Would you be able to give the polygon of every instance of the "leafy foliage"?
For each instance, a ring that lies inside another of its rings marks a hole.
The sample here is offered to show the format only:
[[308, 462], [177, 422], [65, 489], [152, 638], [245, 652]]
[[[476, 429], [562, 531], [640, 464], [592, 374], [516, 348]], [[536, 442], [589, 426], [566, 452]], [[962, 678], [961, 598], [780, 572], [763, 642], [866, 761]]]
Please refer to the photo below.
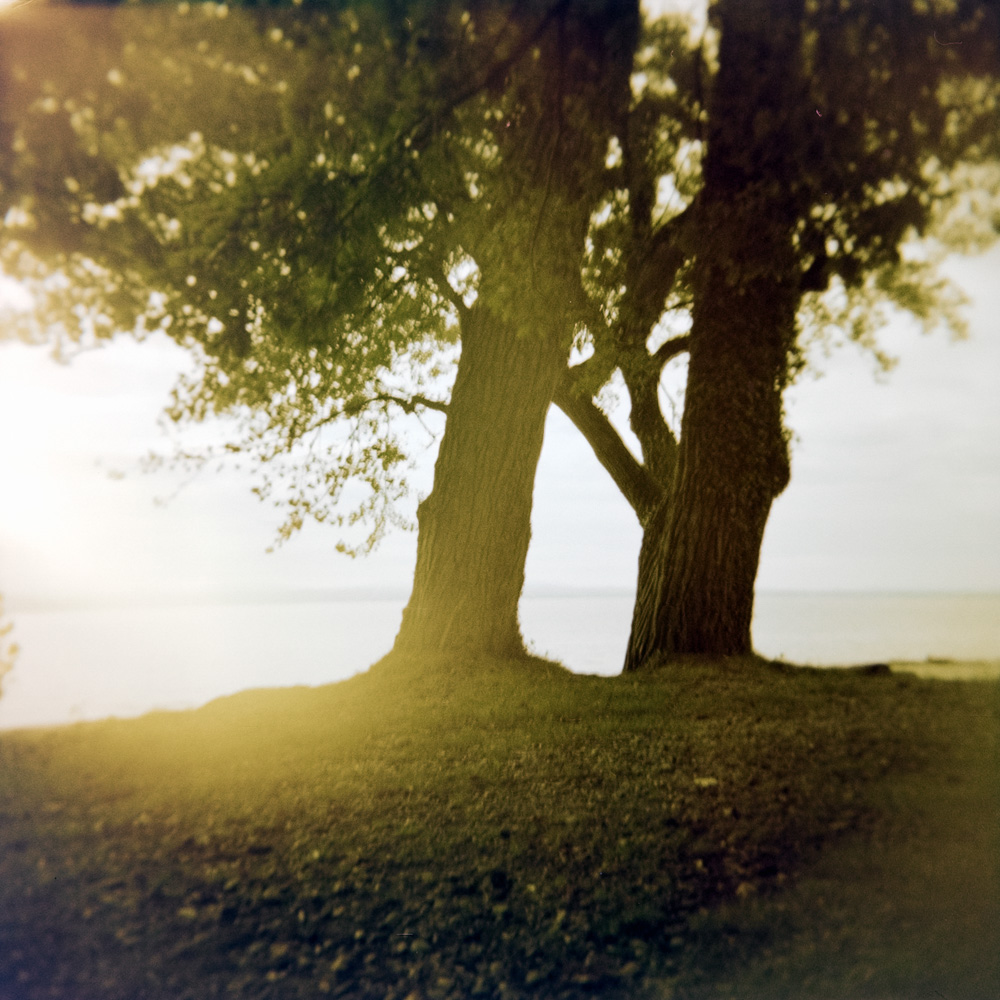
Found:
[[[575, 230], [565, 219], [579, 211], [573, 164], [594, 159], [587, 147], [601, 141], [579, 125], [583, 102], [569, 91], [553, 113], [545, 97], [573, 71], [599, 77], [600, 67], [573, 67], [574, 49], [552, 56], [534, 47], [557, 7], [484, 4], [467, 9], [354, 7], [218, 19], [215, 9], [95, 12], [63, 53], [72, 70], [34, 59], [41, 42], [74, 30], [75, 17], [63, 15], [6, 28], [12, 90], [6, 109], [15, 167], [4, 185], [8, 223], [6, 266], [30, 279], [47, 326], [33, 335], [91, 341], [116, 329], [161, 330], [192, 350], [199, 370], [178, 384], [169, 416], [180, 421], [235, 417], [235, 440], [227, 451], [253, 457], [265, 468], [260, 491], [289, 501], [284, 537], [307, 515], [344, 522], [373, 517], [369, 546], [397, 516], [393, 504], [405, 488], [403, 416], [440, 404], [454, 352], [437, 353], [458, 341], [461, 318], [483, 295], [512, 327], [534, 336], [542, 302], [551, 323], [572, 328], [580, 304], [551, 283], [551, 260], [577, 284]], [[292, 448], [300, 456], [292, 490], [277, 494], [266, 464]], [[347, 515], [337, 509], [350, 481], [369, 487], [368, 498]], [[557, 163], [551, 134], [568, 119]], [[125, 84], [144, 99], [119, 108]], [[57, 157], [39, 154], [57, 133]], [[513, 259], [525, 259], [531, 280], [510, 265]], [[100, 33], [103, 43], [90, 51], [85, 40]], [[197, 463], [215, 456], [180, 455]]]
[[[436, 260], [432, 278], [424, 273], [427, 244], [446, 221], [428, 197], [425, 171], [445, 187], [466, 184], [458, 158], [430, 143], [447, 119], [450, 76], [433, 75], [434, 94], [422, 91], [429, 76], [418, 32], [372, 8], [294, 16], [287, 12], [219, 21], [211, 10], [60, 11], [5, 28], [12, 90], [7, 104], [14, 169], [5, 180], [7, 220], [6, 266], [30, 279], [47, 328], [33, 334], [88, 341], [122, 328], [164, 330], [194, 353], [199, 370], [176, 386], [171, 418], [198, 421], [219, 414], [235, 417], [235, 450], [265, 463], [290, 447], [311, 455], [301, 473], [284, 534], [301, 523], [303, 512], [350, 521], [375, 514], [369, 545], [395, 516], [392, 501], [403, 492], [401, 437], [390, 429], [389, 407], [412, 413], [411, 400], [441, 375], [429, 345], [454, 343], [459, 329], [447, 270]], [[334, 513], [345, 485], [357, 477], [371, 488], [370, 497], [350, 515]], [[39, 56], [44, 46], [66, 36], [60, 64]], [[336, 422], [348, 428], [331, 445], [317, 431]], [[461, 18], [435, 24], [435, 31], [469, 33]], [[466, 65], [452, 58], [447, 68], [467, 81]]]
[[[648, 42], [636, 56], [635, 100], [613, 172], [616, 184], [596, 209], [583, 281], [595, 308], [587, 330], [592, 357], [574, 370], [574, 391], [580, 399], [593, 396], [617, 366], [630, 395], [632, 428], [641, 443], [645, 470], [662, 493], [673, 481], [678, 425], [663, 418], [671, 403], [659, 383], [664, 365], [687, 348], [694, 297], [694, 264], [701, 256], [727, 254], [704, 211], [705, 149], [726, 149], [726, 170], [759, 180], [748, 186], [728, 177], [724, 183], [741, 192], [726, 210], [749, 212], [748, 228], [765, 213], [788, 212], [795, 262], [792, 278], [778, 273], [784, 265], [764, 251], [736, 256], [729, 279], [736, 288], [778, 279], [796, 284], [797, 330], [788, 338], [784, 382], [793, 379], [817, 356], [812, 349], [850, 338], [871, 352], [883, 368], [893, 364], [879, 346], [878, 331], [894, 311], [908, 312], [926, 332], [942, 326], [963, 335], [962, 298], [937, 272], [945, 254], [981, 249], [997, 237], [1000, 177], [997, 171], [998, 98], [997, 11], [994, 4], [918, 5], [904, 1], [882, 4], [806, 3], [797, 14], [790, 5], [775, 11], [775, 26], [796, 35], [794, 64], [783, 69], [781, 94], [726, 93], [713, 103], [721, 25], [719, 4], [705, 36], [693, 45], [679, 26], [662, 20], [647, 29]], [[731, 50], [733, 58], [747, 61], [746, 79], [763, 78], [762, 54], [750, 44]], [[746, 130], [774, 141], [756, 144], [739, 139]]]
[[[669, 342], [690, 328], [693, 263], [713, 243], [700, 208], [705, 149], [725, 139], [726, 123], [708, 117], [719, 42], [717, 21], [697, 40], [682, 21], [663, 18], [646, 25], [638, 50], [613, 50], [633, 68], [633, 106], [620, 110], [604, 176], [586, 181], [566, 164], [592, 157], [590, 119], [580, 102], [552, 111], [570, 65], [538, 44], [561, 5], [511, 4], [308, 5], [300, 10], [200, 7], [23, 11], [0, 26], [6, 78], [0, 206], [5, 218], [0, 264], [27, 282], [41, 306], [24, 336], [88, 344], [119, 329], [162, 330], [192, 351], [198, 370], [178, 384], [170, 416], [177, 421], [231, 418], [231, 453], [254, 460], [260, 493], [288, 507], [282, 538], [308, 518], [370, 525], [364, 549], [402, 517], [396, 502], [406, 491], [406, 438], [417, 399], [443, 402], [464, 312], [482, 299], [528, 336], [543, 322], [564, 327], [594, 355], [572, 372], [576, 395], [590, 400], [621, 371], [648, 472], [668, 483], [676, 444], [658, 387]], [[983, 0], [946, 4], [811, 1], [796, 24], [802, 64], [779, 106], [736, 109], [785, 137], [763, 172], [791, 209], [801, 302], [798, 336], [789, 347], [788, 378], [802, 369], [811, 342], [845, 335], [874, 350], [886, 301], [913, 313], [925, 327], [961, 325], [955, 298], [934, 274], [934, 263], [944, 250], [981, 248], [995, 237], [998, 220], [996, 6]], [[567, 221], [582, 203], [592, 215], [584, 256]], [[744, 261], [736, 282], [765, 277], [773, 261]], [[939, 249], [918, 259], [903, 249], [931, 235]], [[568, 153], [553, 161], [553, 132]], [[178, 455], [197, 464], [217, 455]]]

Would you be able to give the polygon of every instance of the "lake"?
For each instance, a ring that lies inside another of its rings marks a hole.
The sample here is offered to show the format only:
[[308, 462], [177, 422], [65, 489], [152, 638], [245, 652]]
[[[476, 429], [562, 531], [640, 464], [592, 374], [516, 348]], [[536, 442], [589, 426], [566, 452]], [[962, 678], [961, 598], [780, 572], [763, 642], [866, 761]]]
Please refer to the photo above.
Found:
[[[326, 684], [360, 672], [390, 649], [405, 600], [399, 597], [382, 599], [104, 608], [9, 612], [21, 650], [14, 671], [6, 677], [0, 707], [0, 728], [139, 714], [154, 708], [187, 708], [247, 687]], [[987, 660], [1000, 658], [1000, 595], [934, 595], [779, 593], [758, 594], [754, 625], [754, 643], [761, 654], [800, 663], [842, 665], [891, 660]], [[522, 628], [534, 651], [557, 659], [576, 672], [610, 675], [620, 672], [632, 610], [632, 596], [616, 593], [603, 595], [526, 596], [521, 605]]]

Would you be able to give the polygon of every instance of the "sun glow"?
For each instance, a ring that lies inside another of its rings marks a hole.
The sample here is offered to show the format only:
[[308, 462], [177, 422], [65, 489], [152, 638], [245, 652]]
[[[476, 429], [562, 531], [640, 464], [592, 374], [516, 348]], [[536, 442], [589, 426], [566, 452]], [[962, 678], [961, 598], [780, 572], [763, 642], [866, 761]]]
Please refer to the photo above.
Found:
[[9, 10], [23, 8], [32, 5], [39, 0], [0, 0], [0, 14], [1, 14]]

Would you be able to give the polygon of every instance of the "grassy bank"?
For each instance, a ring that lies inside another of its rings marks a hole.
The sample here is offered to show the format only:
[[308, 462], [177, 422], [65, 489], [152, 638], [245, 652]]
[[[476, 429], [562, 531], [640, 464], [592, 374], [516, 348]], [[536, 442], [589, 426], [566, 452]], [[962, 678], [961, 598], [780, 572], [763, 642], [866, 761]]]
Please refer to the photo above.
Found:
[[[543, 662], [423, 664], [394, 660], [337, 686], [243, 693], [195, 711], [0, 735], [0, 998], [118, 998], [297, 997], [417, 998], [756, 995], [807, 974], [794, 961], [836, 945], [842, 971], [812, 972], [820, 996], [837, 984], [862, 991], [930, 982], [919, 968], [898, 970], [888, 987], [880, 969], [900, 956], [876, 921], [858, 956], [823, 933], [839, 926], [832, 908], [852, 905], [838, 872], [897, 851], [937, 856], [943, 808], [962, 830], [995, 820], [996, 684], [944, 684], [907, 677], [782, 670], [762, 664], [679, 665], [651, 677], [576, 677]], [[989, 963], [922, 952], [948, 997], [970, 996], [994, 974]], [[973, 935], [990, 921], [988, 876], [975, 873], [993, 846], [981, 840], [953, 860], [980, 913]], [[925, 911], [917, 904], [905, 912], [919, 924]], [[917, 928], [916, 940], [934, 939], [933, 928]]]

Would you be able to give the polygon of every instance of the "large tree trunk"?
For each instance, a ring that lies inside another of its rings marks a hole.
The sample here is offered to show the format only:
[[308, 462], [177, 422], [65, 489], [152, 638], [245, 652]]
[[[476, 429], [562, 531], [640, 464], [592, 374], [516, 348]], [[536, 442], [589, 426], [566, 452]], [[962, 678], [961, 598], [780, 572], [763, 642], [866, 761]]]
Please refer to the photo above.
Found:
[[419, 534], [414, 586], [395, 645], [396, 652], [458, 652], [509, 657], [525, 655], [517, 615], [530, 536], [530, 518], [535, 471], [541, 451], [546, 413], [565, 364], [568, 346], [555, 336], [520, 335], [477, 303], [463, 322], [462, 352], [435, 471], [433, 490], [418, 509]]
[[551, 24], [537, 45], [539, 70], [511, 118], [495, 135], [504, 167], [494, 195], [500, 199], [490, 231], [474, 235], [471, 249], [482, 271], [477, 304], [462, 318], [462, 353], [437, 462], [433, 491], [418, 510], [419, 534], [414, 586], [395, 645], [395, 651], [524, 656], [517, 614], [529, 541], [534, 476], [542, 445], [546, 413], [565, 368], [575, 323], [580, 313], [580, 262], [594, 194], [603, 178], [610, 129], [624, 116], [630, 97], [629, 76], [640, 24], [637, 0], [604, 0], [592, 5], [554, 5]]
[[788, 481], [788, 458], [782, 423], [781, 391], [787, 336], [794, 324], [794, 297], [766, 282], [756, 291], [737, 292], [717, 270], [705, 283], [714, 289], [695, 316], [678, 467], [673, 490], [646, 527], [640, 561], [637, 598], [625, 670], [646, 666], [654, 656], [686, 654], [737, 655], [750, 653], [754, 587], [764, 529], [773, 500]]
[[799, 285], [792, 240], [793, 221], [794, 123], [782, 116], [795, 114], [802, 105], [795, 98], [800, 19], [791, 3], [780, 18], [769, 16], [765, 0], [725, 0], [718, 6], [721, 23], [720, 68], [714, 91], [700, 211], [700, 248], [694, 271], [694, 303], [687, 388], [676, 474], [659, 516], [651, 519], [643, 544], [637, 596], [625, 670], [635, 670], [677, 655], [744, 655], [752, 652], [750, 627], [761, 542], [772, 502], [788, 482], [789, 467], [782, 417], [782, 397], [794, 335]]

